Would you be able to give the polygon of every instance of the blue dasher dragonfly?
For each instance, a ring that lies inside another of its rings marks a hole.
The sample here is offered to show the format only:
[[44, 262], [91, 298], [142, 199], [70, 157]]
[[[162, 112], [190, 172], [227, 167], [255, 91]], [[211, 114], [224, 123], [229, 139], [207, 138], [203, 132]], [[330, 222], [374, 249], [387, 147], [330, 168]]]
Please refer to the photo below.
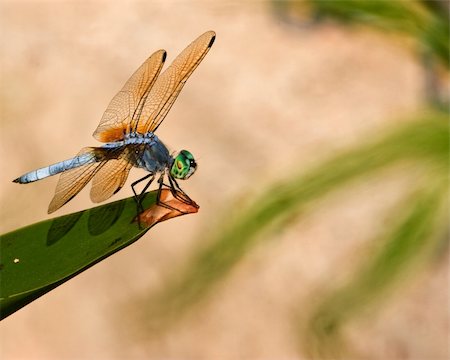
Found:
[[[163, 206], [170, 206], [160, 202], [161, 188], [166, 185], [175, 197], [185, 203], [193, 203], [176, 181], [188, 179], [196, 170], [197, 164], [192, 154], [186, 150], [182, 150], [177, 154], [171, 155], [167, 148], [155, 134], [155, 132], [169, 111], [189, 77], [206, 55], [215, 40], [215, 33], [209, 30], [200, 36], [178, 55], [170, 66], [159, 75], [166, 58], [166, 50], [159, 50], [152, 54], [135, 72], [111, 101], [93, 135], [95, 139], [106, 144], [99, 147], [85, 147], [75, 157], [27, 173], [12, 181], [23, 184], [34, 182], [56, 174], [61, 173], [55, 192], [48, 209], [49, 214], [59, 209], [75, 196], [92, 180], [90, 195], [91, 200], [96, 203], [106, 200], [119, 191], [123, 186], [132, 167], [142, 168], [148, 172], [144, 177], [132, 183], [131, 187], [138, 205], [138, 211], [142, 209], [141, 200], [157, 174], [159, 185], [157, 203]], [[134, 186], [148, 179], [148, 181], [143, 190], [138, 194]], [[169, 183], [163, 183], [166, 175]]]

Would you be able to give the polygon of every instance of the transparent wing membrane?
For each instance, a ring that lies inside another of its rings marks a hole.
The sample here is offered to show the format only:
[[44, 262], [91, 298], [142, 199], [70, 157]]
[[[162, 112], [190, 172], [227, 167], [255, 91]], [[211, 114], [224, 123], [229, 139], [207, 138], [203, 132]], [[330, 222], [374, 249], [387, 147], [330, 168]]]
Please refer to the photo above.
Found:
[[[83, 189], [85, 185], [89, 182], [102, 165], [103, 162], [97, 162], [84, 165], [64, 172], [60, 175], [53, 199], [50, 203], [48, 210], [49, 214], [57, 210], [69, 201]], [[92, 148], [83, 148], [78, 154], [77, 156], [95, 150]]]
[[102, 142], [111, 142], [123, 139], [123, 135], [135, 126], [136, 116], [139, 116], [148, 94], [159, 74], [166, 58], [166, 52], [162, 49], [152, 54], [135, 72], [111, 101], [93, 135], [98, 140]]
[[96, 172], [93, 178], [90, 194], [91, 200], [95, 203], [101, 202], [108, 199], [122, 188], [127, 178], [132, 165], [128, 160], [124, 158], [114, 159], [107, 162]]
[[186, 81], [206, 55], [215, 40], [215, 32], [209, 31], [200, 36], [189, 45], [186, 49], [181, 52], [173, 62], [158, 78], [151, 89], [143, 106], [141, 115], [136, 126], [131, 128], [137, 132], [144, 134], [148, 132], [154, 132], [164, 119], [183, 87]]
[[104, 142], [111, 142], [122, 140], [125, 134], [133, 131], [144, 134], [150, 131], [155, 131], [172, 106], [187, 80], [208, 52], [215, 39], [214, 31], [208, 31], [197, 38], [182, 52], [178, 56], [168, 68], [158, 77], [166, 57], [166, 52], [161, 49], [149, 57], [131, 77], [111, 101], [101, 120], [99, 125], [93, 135], [98, 140]]
[[[55, 194], [49, 206], [48, 211], [49, 214], [57, 210], [64, 205], [80, 192], [93, 177], [106, 165], [110, 162], [117, 162], [122, 155], [125, 148], [110, 149], [87, 147], [81, 150], [76, 156], [89, 153], [93, 154], [97, 160], [97, 162], [89, 163], [73, 169], [61, 173], [55, 192]], [[120, 175], [119, 178], [125, 176], [125, 182], [128, 171], [126, 174]], [[132, 164], [127, 165], [131, 168]]]

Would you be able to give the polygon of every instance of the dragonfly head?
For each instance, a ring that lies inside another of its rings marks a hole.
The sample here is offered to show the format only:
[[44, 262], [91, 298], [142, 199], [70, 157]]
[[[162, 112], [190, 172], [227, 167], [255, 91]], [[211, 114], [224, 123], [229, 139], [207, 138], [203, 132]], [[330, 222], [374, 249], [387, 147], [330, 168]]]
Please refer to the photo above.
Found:
[[175, 158], [170, 171], [171, 175], [176, 179], [185, 180], [189, 178], [195, 171], [197, 167], [197, 164], [193, 156], [189, 151], [185, 150], [181, 150]]

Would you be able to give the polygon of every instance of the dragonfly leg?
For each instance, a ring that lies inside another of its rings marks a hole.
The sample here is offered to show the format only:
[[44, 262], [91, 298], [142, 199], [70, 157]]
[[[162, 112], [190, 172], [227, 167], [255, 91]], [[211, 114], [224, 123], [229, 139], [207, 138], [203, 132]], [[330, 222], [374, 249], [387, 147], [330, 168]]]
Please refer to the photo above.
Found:
[[[143, 177], [143, 178], [139, 179], [131, 184], [132, 192], [133, 190], [135, 200], [137, 204], [137, 207], [138, 213], [143, 212], [142, 201], [144, 197], [146, 191], [154, 179], [154, 173], [150, 173]], [[146, 180], [149, 178], [151, 178], [146, 185], [143, 190], [138, 194], [135, 189], [135, 186], [141, 182]]]
[[[175, 179], [169, 175], [168, 177], [170, 185], [173, 196], [184, 203], [189, 205], [193, 203], [193, 201], [181, 188]], [[179, 196], [176, 191], [178, 190], [180, 193], [181, 191], [182, 196]]]
[[[185, 200], [180, 199], [180, 196], [177, 195], [176, 190], [173, 185], [172, 182], [170, 185], [164, 184], [164, 174], [162, 174], [158, 180], [159, 184], [158, 192], [157, 197], [157, 205], [161, 206], [170, 210], [177, 211], [183, 214], [185, 214], [185, 212], [184, 212], [179, 209], [175, 208], [164, 202], [160, 199], [162, 189], [163, 187], [167, 187], [175, 198], [186, 203]], [[170, 176], [168, 176], [169, 178], [169, 183], [170, 181]]]
[[153, 173], [150, 173], [145, 176], [144, 177], [137, 180], [131, 184], [131, 187], [133, 191], [135, 198], [138, 198], [138, 194], [136, 192], [134, 187], [139, 183], [145, 180], [154, 175]]
[[140, 195], [140, 197], [144, 198], [142, 197], [146, 194], [145, 193], [153, 181], [154, 179], [154, 174], [149, 181], [147, 183], [143, 189]]

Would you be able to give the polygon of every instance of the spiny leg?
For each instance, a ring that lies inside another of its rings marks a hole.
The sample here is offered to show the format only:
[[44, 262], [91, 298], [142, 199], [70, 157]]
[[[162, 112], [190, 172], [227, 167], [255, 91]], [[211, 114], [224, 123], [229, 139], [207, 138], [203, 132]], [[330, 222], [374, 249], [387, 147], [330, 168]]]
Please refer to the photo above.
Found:
[[153, 173], [150, 173], [144, 176], [144, 177], [137, 180], [131, 184], [131, 187], [133, 191], [135, 198], [139, 197], [134, 188], [137, 184], [145, 180], [154, 175]]
[[[168, 175], [171, 191], [175, 198], [176, 198], [184, 203], [189, 205], [193, 204], [194, 201], [183, 191], [175, 179], [170, 175]], [[180, 193], [181, 191], [182, 196], [178, 196], [177, 189]]]
[[169, 188], [171, 187], [165, 184], [164, 183], [164, 173], [162, 173], [158, 180], [159, 185], [157, 195], [157, 199], [156, 204], [160, 206], [164, 207], [170, 210], [178, 210], [165, 203], [161, 200], [161, 195], [163, 186], [164, 186], [170, 189], [170, 190], [173, 195], [172, 189]]
[[[170, 186], [166, 184], [164, 184], [164, 174], [163, 172], [158, 180], [159, 185], [158, 189], [157, 198], [157, 205], [158, 205], [173, 211], [177, 211], [183, 214], [187, 213], [166, 203], [161, 200], [161, 194], [163, 186], [168, 187], [174, 197], [175, 198], [181, 201], [179, 197], [178, 195], [177, 197], [176, 189], [174, 188], [172, 182]], [[169, 183], [170, 181], [170, 174], [169, 176]]]
[[[163, 186], [167, 187], [170, 191], [173, 197], [178, 200], [184, 203], [189, 205], [193, 203], [193, 201], [182, 191], [178, 185], [178, 189], [181, 191], [186, 198], [181, 198], [178, 194], [176, 189], [174, 185], [170, 180], [170, 175], [168, 176], [170, 185], [164, 184], [164, 173], [159, 177], [158, 181], [159, 185], [158, 190], [158, 194], [156, 198], [156, 204], [165, 208], [173, 211], [177, 211], [183, 214], [187, 214], [188, 213], [184, 211], [174, 207], [168, 204], [161, 200], [161, 194]], [[189, 199], [190, 203], [185, 200], [187, 199]]]
[[154, 179], [154, 174], [152, 177], [147, 183], [141, 192], [140, 197], [140, 201], [142, 202], [145, 196], [145, 194], [147, 190], [153, 181]]
[[[144, 211], [142, 204], [142, 202], [145, 192], [148, 188], [154, 179], [154, 173], [150, 173], [143, 177], [143, 178], [139, 179], [131, 184], [131, 186], [137, 206], [137, 210], [138, 214]], [[135, 186], [139, 183], [146, 180], [146, 179], [150, 178], [151, 176], [151, 178], [146, 185], [141, 193], [140, 192], [139, 196], [135, 190]]]

